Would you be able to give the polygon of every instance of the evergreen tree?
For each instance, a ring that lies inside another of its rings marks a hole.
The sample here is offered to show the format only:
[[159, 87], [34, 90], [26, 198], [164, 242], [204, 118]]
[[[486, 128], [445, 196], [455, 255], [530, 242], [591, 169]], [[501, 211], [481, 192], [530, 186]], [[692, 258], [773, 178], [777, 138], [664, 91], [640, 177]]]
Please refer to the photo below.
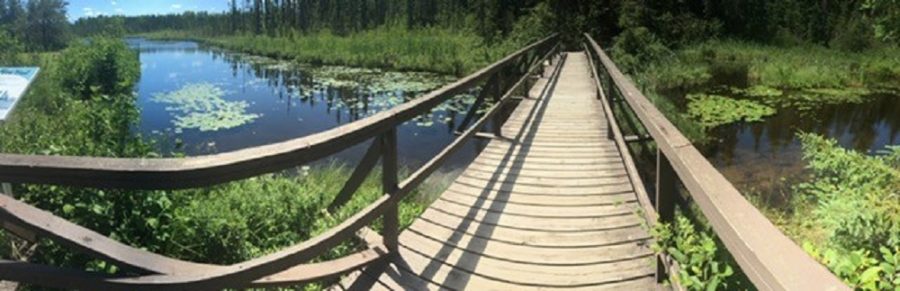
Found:
[[68, 40], [68, 21], [66, 17], [66, 9], [67, 3], [62, 0], [30, 0], [27, 5], [27, 18], [24, 29], [24, 36], [28, 48], [32, 50], [56, 50], [64, 48]]

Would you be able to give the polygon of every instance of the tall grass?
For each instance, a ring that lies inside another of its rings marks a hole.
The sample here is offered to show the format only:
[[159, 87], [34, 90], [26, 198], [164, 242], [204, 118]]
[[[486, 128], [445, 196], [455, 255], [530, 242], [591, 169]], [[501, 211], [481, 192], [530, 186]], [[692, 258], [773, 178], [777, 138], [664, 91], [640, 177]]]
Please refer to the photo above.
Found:
[[751, 85], [761, 85], [789, 89], [864, 87], [875, 89], [900, 89], [900, 48], [892, 47], [882, 47], [860, 52], [847, 52], [810, 44], [785, 47], [766, 45], [748, 42], [715, 40], [688, 46], [674, 52], [673, 56], [658, 59], [637, 74], [641, 78], [651, 81], [653, 87], [658, 89], [687, 88], [703, 84], [722, 73], [738, 73], [742, 70], [746, 71], [746, 80]]
[[323, 31], [306, 34], [297, 33], [275, 37], [260, 35], [206, 36], [184, 31], [166, 31], [144, 34], [142, 36], [154, 39], [190, 39], [232, 50], [282, 59], [289, 59], [304, 63], [372, 67], [399, 70], [429, 71], [434, 72], [461, 75], [475, 71], [516, 48], [505, 43], [489, 45], [475, 33], [462, 30], [435, 27], [410, 30], [399, 26], [385, 26], [380, 28], [354, 33], [347, 36], [339, 36], [327, 31]]

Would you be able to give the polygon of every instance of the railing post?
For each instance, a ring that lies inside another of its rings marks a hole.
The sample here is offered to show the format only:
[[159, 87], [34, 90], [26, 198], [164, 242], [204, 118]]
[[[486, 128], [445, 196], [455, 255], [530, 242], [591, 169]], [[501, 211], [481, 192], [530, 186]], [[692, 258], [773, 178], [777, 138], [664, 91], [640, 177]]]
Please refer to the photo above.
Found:
[[[610, 74], [602, 64], [599, 64], [598, 67], [603, 68], [604, 72], [603, 76], [606, 76], [607, 83], [606, 88], [607, 105], [608, 105], [613, 116], [609, 117], [615, 119], [615, 101], [614, 103], [615, 96], [614, 94], [615, 90], [613, 89], [614, 83], [612, 82], [612, 78]], [[608, 138], [610, 139], [614, 139], [614, 134], [611, 122], [609, 125]], [[598, 75], [598, 81], [600, 78]]]
[[[659, 216], [659, 222], [664, 223], [671, 223], [674, 219], [675, 205], [676, 195], [678, 195], [677, 175], [668, 159], [662, 151], [657, 150], [656, 194], [655, 196], [656, 210]], [[668, 279], [666, 267], [661, 257], [658, 257], [656, 278], [659, 283]]]
[[9, 183], [0, 183], [0, 192], [11, 197], [14, 197], [14, 193], [13, 193], [11, 184]]
[[[502, 112], [503, 104], [501, 104], [501, 100], [504, 93], [505, 87], [505, 83], [508, 83], [506, 79], [508, 76], [507, 72], [509, 71], [506, 67], [497, 73], [498, 76], [495, 81], [498, 82], [495, 87], [494, 98], [495, 103], [500, 107], [500, 112]], [[496, 137], [502, 136], [502, 115], [498, 113], [493, 116], [493, 132]]]
[[[383, 135], [381, 139], [383, 152], [382, 165], [382, 177], [383, 191], [389, 195], [397, 195], [399, 187], [398, 170], [397, 135], [396, 129], [391, 129]], [[388, 208], [383, 217], [383, 237], [386, 248], [392, 253], [397, 254], [398, 248], [399, 226], [399, 199], [395, 199]]]

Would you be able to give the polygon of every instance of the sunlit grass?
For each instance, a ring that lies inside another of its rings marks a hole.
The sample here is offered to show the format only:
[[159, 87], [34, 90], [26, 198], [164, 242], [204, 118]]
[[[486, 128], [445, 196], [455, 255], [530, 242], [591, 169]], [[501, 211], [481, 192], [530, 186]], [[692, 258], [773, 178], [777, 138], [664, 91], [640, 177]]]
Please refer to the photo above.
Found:
[[255, 35], [217, 36], [199, 36], [195, 33], [180, 31], [163, 31], [141, 35], [155, 39], [191, 39], [233, 50], [282, 59], [289, 59], [304, 63], [318, 64], [359, 66], [395, 70], [405, 70], [426, 71], [460, 75], [472, 72], [492, 62], [512, 50], [513, 46], [502, 44], [491, 46], [486, 45], [482, 38], [471, 32], [444, 28], [421, 28], [412, 30], [397, 26], [386, 26], [380, 28], [358, 32], [345, 36], [335, 35], [328, 31], [275, 37]]

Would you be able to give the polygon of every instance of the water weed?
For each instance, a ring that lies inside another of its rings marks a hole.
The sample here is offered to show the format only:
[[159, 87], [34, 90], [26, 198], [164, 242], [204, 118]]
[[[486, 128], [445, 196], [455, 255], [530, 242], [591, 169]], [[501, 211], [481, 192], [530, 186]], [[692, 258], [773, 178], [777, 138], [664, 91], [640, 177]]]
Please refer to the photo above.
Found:
[[761, 121], [764, 117], [772, 115], [776, 113], [776, 109], [751, 100], [734, 99], [718, 95], [696, 94], [692, 94], [687, 97], [689, 101], [687, 110], [688, 114], [704, 127], [711, 128], [721, 125], [742, 121], [749, 122]]
[[154, 96], [152, 101], [168, 104], [166, 110], [178, 114], [173, 121], [176, 127], [182, 129], [196, 129], [202, 131], [215, 131], [234, 128], [253, 122], [259, 115], [246, 112], [249, 103], [245, 101], [228, 101], [223, 98], [226, 92], [217, 86], [207, 83], [198, 83], [184, 86], [178, 90]]

